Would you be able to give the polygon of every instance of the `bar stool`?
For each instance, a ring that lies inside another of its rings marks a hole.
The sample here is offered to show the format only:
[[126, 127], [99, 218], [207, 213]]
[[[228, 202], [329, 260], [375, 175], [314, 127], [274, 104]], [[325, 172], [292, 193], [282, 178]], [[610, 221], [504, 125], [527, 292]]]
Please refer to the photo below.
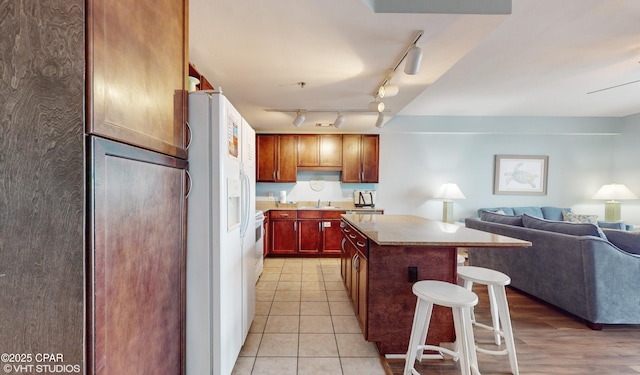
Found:
[[[424, 350], [438, 351], [441, 359], [443, 353], [450, 355], [455, 359], [459, 359], [461, 373], [465, 375], [478, 374], [477, 357], [474, 347], [474, 340], [471, 319], [471, 309], [479, 302], [476, 294], [460, 286], [442, 281], [426, 280], [414, 283], [412, 290], [417, 297], [416, 307], [408, 349], [405, 359], [404, 375], [420, 375], [414, 368], [415, 360], [422, 361]], [[452, 350], [439, 346], [425, 344], [434, 304], [452, 308], [455, 332], [457, 340], [456, 349]]]
[[476, 346], [476, 350], [479, 352], [492, 355], [508, 355], [512, 374], [519, 375], [516, 353], [510, 316], [506, 295], [505, 286], [510, 284], [510, 277], [501, 272], [485, 268], [473, 266], [463, 266], [458, 268], [458, 278], [463, 280], [463, 285], [467, 290], [471, 291], [474, 283], [486, 285], [488, 290], [492, 320], [492, 326], [485, 325], [476, 321], [472, 308], [471, 319], [473, 326], [480, 328], [486, 329], [493, 332], [496, 345], [500, 345], [502, 337], [504, 338], [506, 349], [502, 350], [490, 350]]
[[458, 267], [464, 266], [466, 259], [463, 255], [458, 254], [457, 257], [457, 263]]

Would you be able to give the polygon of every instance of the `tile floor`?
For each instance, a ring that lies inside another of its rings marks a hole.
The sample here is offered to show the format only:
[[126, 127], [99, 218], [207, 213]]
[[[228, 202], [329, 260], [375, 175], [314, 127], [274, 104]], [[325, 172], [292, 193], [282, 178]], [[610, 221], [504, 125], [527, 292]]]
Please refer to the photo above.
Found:
[[365, 341], [359, 327], [340, 275], [340, 264], [337, 258], [324, 259], [316, 258], [266, 258], [263, 273], [256, 286], [256, 315], [249, 334], [234, 368], [233, 375], [385, 375], [384, 362], [380, 357], [374, 344]]

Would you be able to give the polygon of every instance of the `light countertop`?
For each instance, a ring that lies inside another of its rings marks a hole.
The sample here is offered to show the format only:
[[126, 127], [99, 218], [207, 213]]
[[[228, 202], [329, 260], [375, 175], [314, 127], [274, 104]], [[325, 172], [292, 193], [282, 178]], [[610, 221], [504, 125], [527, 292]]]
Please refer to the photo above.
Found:
[[358, 214], [343, 214], [342, 217], [371, 240], [380, 245], [431, 246], [472, 247], [525, 247], [532, 246], [530, 242], [455, 225], [410, 215], [380, 215]]

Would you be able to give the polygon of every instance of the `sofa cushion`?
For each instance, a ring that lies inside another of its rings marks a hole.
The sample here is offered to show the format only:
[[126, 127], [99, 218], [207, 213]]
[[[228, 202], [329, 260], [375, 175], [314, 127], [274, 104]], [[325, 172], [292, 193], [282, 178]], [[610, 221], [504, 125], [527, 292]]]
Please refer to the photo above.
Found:
[[513, 207], [514, 216], [515, 215], [522, 215], [526, 214], [533, 217], [544, 218], [543, 213], [540, 207]]
[[523, 225], [522, 216], [515, 216], [496, 213], [485, 211], [481, 213], [481, 220], [486, 221], [522, 227]]
[[541, 210], [543, 214], [543, 218], [548, 220], [563, 221], [564, 219], [562, 215], [562, 211], [571, 212], [571, 208], [551, 207], [546, 206], [548, 207], [541, 207]]
[[574, 223], [559, 221], [554, 221], [543, 219], [524, 214], [522, 218], [524, 227], [529, 228], [577, 236], [592, 236], [599, 237], [606, 240], [607, 238], [600, 228], [596, 225], [587, 223]]
[[620, 249], [630, 253], [636, 254], [640, 254], [640, 233], [623, 230], [605, 230], [607, 238], [610, 242]]
[[599, 215], [594, 215], [576, 214], [571, 212], [563, 211], [562, 212], [563, 221], [565, 221], [575, 223], [588, 223], [597, 225], [598, 223], [597, 219]]
[[483, 211], [484, 212], [496, 212], [501, 211], [506, 215], [514, 215], [513, 209], [509, 207], [495, 207], [493, 208], [482, 208], [478, 209], [478, 217], [481, 217]]

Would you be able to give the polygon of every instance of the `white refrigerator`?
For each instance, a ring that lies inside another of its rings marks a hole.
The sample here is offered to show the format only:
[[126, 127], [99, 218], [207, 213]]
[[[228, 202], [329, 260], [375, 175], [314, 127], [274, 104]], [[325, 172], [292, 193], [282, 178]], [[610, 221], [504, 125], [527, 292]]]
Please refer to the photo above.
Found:
[[187, 231], [186, 332], [186, 374], [199, 374], [230, 375], [255, 315], [255, 242], [255, 132], [220, 91], [197, 91], [189, 94], [189, 124], [191, 135], [188, 151], [190, 190], [188, 197]]

